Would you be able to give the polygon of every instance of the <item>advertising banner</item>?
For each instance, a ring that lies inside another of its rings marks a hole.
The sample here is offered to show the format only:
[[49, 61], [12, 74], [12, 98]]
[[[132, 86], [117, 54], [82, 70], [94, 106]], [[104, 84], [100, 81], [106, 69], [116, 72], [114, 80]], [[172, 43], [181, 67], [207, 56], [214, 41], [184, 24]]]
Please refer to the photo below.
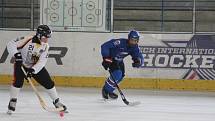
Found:
[[194, 35], [188, 40], [177, 40], [173, 39], [165, 40], [164, 39], [160, 40], [163, 44], [163, 46], [140, 46], [142, 54], [143, 52], [144, 58], [144, 64], [142, 68], [144, 69], [149, 68], [155, 68], [161, 70], [171, 69], [178, 70], [183, 70], [183, 72], [179, 71], [177, 72], [169, 70], [164, 76], [164, 78], [167, 74], [172, 75], [172, 74], [181, 76], [177, 78], [186, 79], [198, 79], [211, 80], [215, 79], [215, 72], [214, 68], [215, 58], [215, 36], [213, 35]]

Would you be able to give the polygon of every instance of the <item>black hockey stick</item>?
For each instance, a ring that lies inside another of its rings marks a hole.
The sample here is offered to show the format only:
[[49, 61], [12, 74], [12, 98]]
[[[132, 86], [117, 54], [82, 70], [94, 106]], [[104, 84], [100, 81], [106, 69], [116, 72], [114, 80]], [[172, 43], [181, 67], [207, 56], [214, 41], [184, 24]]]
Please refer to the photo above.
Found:
[[135, 102], [129, 102], [125, 97], [123, 93], [115, 80], [110, 70], [109, 71], [110, 75], [114, 82], [116, 87], [117, 87], [118, 90], [120, 94], [121, 98], [126, 105], [133, 106], [138, 105], [142, 102], [137, 101]]

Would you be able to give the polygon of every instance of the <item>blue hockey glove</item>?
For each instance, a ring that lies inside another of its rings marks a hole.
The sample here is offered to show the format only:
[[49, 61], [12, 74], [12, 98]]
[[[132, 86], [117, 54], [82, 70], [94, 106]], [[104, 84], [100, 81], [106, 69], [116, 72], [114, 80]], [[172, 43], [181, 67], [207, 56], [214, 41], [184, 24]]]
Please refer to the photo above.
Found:
[[112, 58], [108, 57], [104, 57], [103, 60], [102, 65], [106, 71], [109, 67], [110, 67], [113, 61], [112, 62]]

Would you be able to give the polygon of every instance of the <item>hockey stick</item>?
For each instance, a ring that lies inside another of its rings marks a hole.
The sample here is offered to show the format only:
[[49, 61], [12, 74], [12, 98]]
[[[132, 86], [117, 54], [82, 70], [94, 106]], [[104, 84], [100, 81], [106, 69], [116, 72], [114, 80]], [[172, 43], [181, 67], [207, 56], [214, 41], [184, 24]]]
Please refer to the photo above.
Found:
[[60, 112], [64, 110], [64, 108], [62, 107], [56, 108], [52, 108], [47, 106], [44, 100], [41, 96], [39, 92], [35, 86], [34, 85], [31, 79], [29, 78], [31, 77], [27, 77], [27, 74], [24, 68], [23, 69], [23, 65], [21, 68], [28, 81], [33, 89], [39, 100], [40, 104], [44, 110], [51, 112]]
[[118, 90], [121, 96], [121, 98], [126, 105], [133, 106], [138, 105], [142, 102], [137, 101], [133, 102], [129, 102], [125, 97], [123, 93], [115, 80], [110, 70], [109, 71], [110, 75], [114, 82], [116, 87], [117, 87]]

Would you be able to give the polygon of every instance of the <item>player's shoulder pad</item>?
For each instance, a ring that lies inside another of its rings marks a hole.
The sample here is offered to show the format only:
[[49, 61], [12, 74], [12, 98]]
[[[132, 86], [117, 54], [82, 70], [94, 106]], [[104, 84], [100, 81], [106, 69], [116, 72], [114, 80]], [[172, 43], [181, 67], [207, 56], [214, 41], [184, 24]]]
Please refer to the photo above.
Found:
[[113, 39], [113, 43], [115, 46], [120, 45], [121, 41], [120, 43], [120, 39]]
[[124, 38], [120, 38], [118, 39], [113, 39], [113, 42], [115, 46], [118, 45], [119, 45], [126, 42], [128, 40]]

